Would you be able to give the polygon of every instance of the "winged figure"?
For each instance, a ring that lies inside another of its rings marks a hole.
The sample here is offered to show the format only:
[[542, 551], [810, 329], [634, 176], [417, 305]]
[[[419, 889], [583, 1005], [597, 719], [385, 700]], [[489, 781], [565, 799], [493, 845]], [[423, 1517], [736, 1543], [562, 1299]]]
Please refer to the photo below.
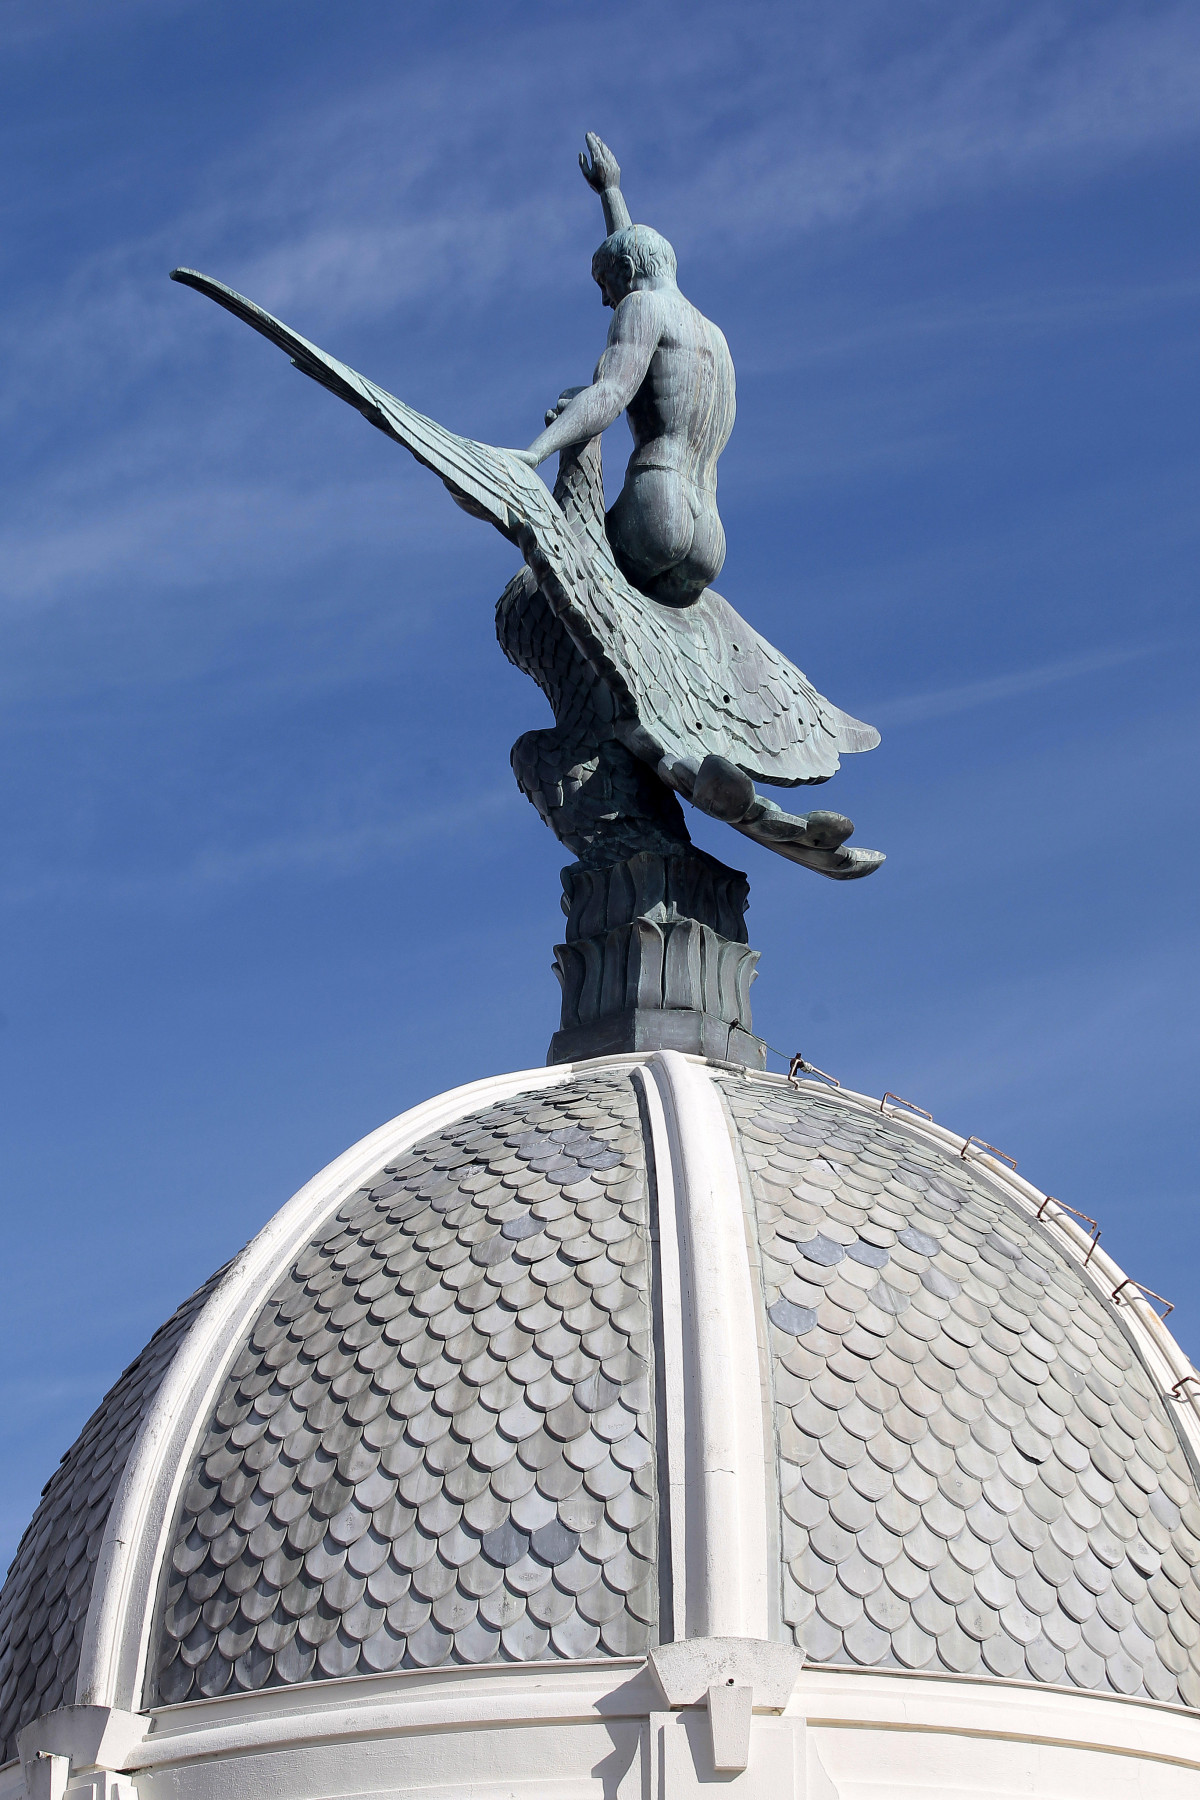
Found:
[[[602, 197], [609, 233], [592, 270], [615, 317], [591, 386], [567, 391], [546, 415], [546, 429], [525, 451], [495, 447], [454, 434], [337, 360], [225, 285], [192, 269], [176, 268], [171, 277], [209, 296], [286, 352], [294, 366], [351, 405], [440, 477], [454, 501], [513, 541], [526, 560], [497, 605], [497, 634], [505, 655], [539, 684], [553, 708], [556, 725], [523, 735], [511, 753], [517, 782], [558, 837], [584, 866], [606, 868], [640, 851], [677, 854], [690, 843], [678, 796], [788, 859], [840, 881], [870, 874], [884, 859], [881, 853], [847, 847], [853, 824], [835, 812], [788, 813], [756, 790], [755, 781], [785, 787], [823, 783], [838, 769], [840, 754], [874, 748], [879, 734], [824, 699], [798, 668], [760, 636], [709, 584], [724, 560], [724, 537], [716, 507], [716, 463], [733, 423], [733, 370], [723, 336], [678, 291], [672, 247], [656, 233], [629, 221], [615, 158], [592, 133], [583, 174]], [[627, 409], [635, 447], [620, 496], [605, 516], [600, 433]], [[553, 494], [534, 471], [555, 450], [561, 459]]]

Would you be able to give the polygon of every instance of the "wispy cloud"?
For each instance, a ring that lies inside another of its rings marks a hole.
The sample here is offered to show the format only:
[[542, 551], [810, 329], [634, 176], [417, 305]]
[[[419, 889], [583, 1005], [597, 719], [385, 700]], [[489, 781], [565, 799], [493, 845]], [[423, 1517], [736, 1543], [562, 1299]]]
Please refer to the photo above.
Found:
[[147, 13], [153, 13], [157, 20], [170, 13], [182, 14], [195, 6], [197, 0], [110, 0], [101, 13], [87, 0], [8, 0], [0, 16], [0, 44], [10, 51], [35, 46], [47, 38], [61, 39], [66, 33], [77, 34], [92, 31], [110, 32], [127, 22], [136, 22]]
[[903, 212], [1032, 178], [1073, 179], [1199, 134], [1200, 14], [1178, 4], [1064, 14], [1060, 6], [924, 8], [921, 27], [897, 33], [891, 9], [873, 3], [843, 8], [832, 23], [758, 4], [734, 20], [716, 4], [692, 9], [685, 38], [674, 3], [612, 8], [607, 29], [635, 28], [648, 53], [623, 65], [620, 94], [596, 64], [593, 20], [539, 12], [515, 32], [509, 19], [471, 46], [423, 55], [419, 69], [368, 77], [330, 101], [283, 104], [255, 135], [200, 159], [176, 211], [136, 238], [82, 258], [57, 300], [45, 293], [15, 326], [16, 367], [49, 368], [65, 354], [74, 370], [113, 368], [102, 347], [143, 368], [200, 328], [156, 286], [172, 261], [206, 264], [265, 303], [327, 329], [340, 321], [397, 317], [435, 296], [461, 309], [487, 305], [501, 292], [548, 293], [581, 279], [577, 254], [597, 236], [599, 215], [571, 169], [572, 149], [589, 115], [618, 139], [633, 203], [701, 260], [885, 211], [890, 229]]
[[1121, 646], [1089, 652], [1010, 674], [888, 700], [867, 707], [872, 722], [892, 729], [909, 725], [922, 724], [1005, 700], [1019, 698], [1046, 688], [1120, 667], [1161, 653], [1164, 646], [1157, 644]]
[[[386, 319], [398, 336], [434, 302], [482, 344], [516, 302], [546, 311], [568, 283], [578, 287], [600, 220], [571, 165], [573, 144], [589, 115], [618, 139], [633, 200], [701, 260], [886, 210], [889, 229], [903, 211], [1030, 177], [1073, 177], [1197, 134], [1200, 14], [1172, 4], [1128, 12], [1099, 7], [1067, 24], [1058, 6], [926, 8], [919, 26], [897, 33], [885, 7], [853, 5], [823, 24], [755, 5], [737, 27], [719, 6], [702, 7], [683, 41], [674, 4], [638, 8], [639, 42], [672, 44], [667, 62], [651, 53], [627, 66], [620, 95], [593, 70], [594, 22], [555, 14], [423, 57], [419, 69], [368, 76], [329, 100], [280, 103], [258, 131], [197, 159], [175, 208], [137, 236], [82, 255], [53, 293], [44, 286], [0, 323], [6, 407], [32, 439], [92, 404], [99, 415], [79, 421], [91, 471], [111, 467], [123, 404], [153, 405], [152, 387], [168, 369], [194, 381], [213, 343], [228, 344], [229, 321], [166, 286], [165, 269], [180, 259], [207, 266], [345, 354], [347, 326]], [[49, 591], [126, 554], [143, 528], [120, 505], [29, 535], [43, 493], [62, 478], [39, 471], [37, 460], [9, 491], [22, 519], [7, 565], [11, 589]], [[1147, 286], [1122, 298], [1085, 293], [998, 301], [956, 316], [901, 313], [865, 329], [895, 333], [1055, 323], [1075, 311], [1156, 304]], [[160, 423], [155, 453], [195, 486], [196, 433], [214, 429], [212, 412]], [[855, 332], [769, 348], [774, 364], [863, 347]], [[159, 522], [186, 515], [196, 502], [157, 485], [149, 500]], [[220, 420], [231, 439], [247, 432], [247, 395]], [[495, 357], [491, 381], [528, 387], [531, 376]], [[471, 316], [499, 303], [501, 317], [487, 324]], [[762, 345], [745, 360], [747, 374], [765, 359]], [[618, 5], [613, 29], [634, 11]], [[34, 8], [13, 17], [32, 28]]]
[[839, 362], [850, 363], [896, 344], [964, 338], [1005, 338], [1020, 334], [1036, 336], [1100, 326], [1142, 322], [1178, 308], [1200, 309], [1199, 278], [1066, 286], [985, 297], [962, 296], [952, 304], [907, 303], [890, 296], [854, 320], [805, 317], [805, 329], [764, 334], [744, 347], [738, 359], [738, 375], [775, 375], [786, 370]]
[[0, 884], [0, 903], [18, 907], [86, 894], [89, 900], [125, 906], [192, 904], [242, 886], [292, 873], [309, 877], [340, 877], [400, 860], [410, 850], [441, 840], [457, 839], [524, 805], [512, 784], [499, 785], [424, 809], [407, 808], [401, 798], [388, 816], [371, 818], [346, 826], [323, 823], [287, 832], [265, 833], [243, 844], [211, 842], [177, 865], [136, 873], [126, 869], [117, 874], [75, 861], [66, 871], [49, 866], [12, 870]]
[[[447, 519], [455, 517], [421, 504], [425, 486], [393, 479], [327, 480], [313, 493], [282, 472], [254, 483], [219, 481], [202, 465], [177, 468], [175, 479], [164, 481], [160, 469], [142, 468], [82, 484], [49, 480], [42, 486], [40, 513], [0, 528], [0, 558], [6, 571], [0, 613], [10, 617], [61, 601], [81, 589], [98, 589], [133, 567], [160, 588], [179, 589], [211, 581], [222, 561], [244, 573], [265, 558], [272, 557], [276, 576], [310, 562], [317, 551], [329, 556], [346, 543], [394, 546], [411, 564], [445, 541]], [[397, 468], [407, 474], [412, 465], [398, 452]]]
[[[736, 216], [741, 233], [770, 229], [772, 218], [794, 228], [853, 216], [886, 204], [890, 212], [1040, 175], [1067, 179], [1197, 134], [1196, 76], [1200, 63], [1200, 21], [1193, 9], [1173, 5], [1137, 9], [1094, 7], [1086, 14], [1039, 4], [1020, 8], [927, 9], [926, 30], [897, 45], [885, 7], [848, 12], [843, 31], [829, 34], [796, 130], [780, 141], [777, 94], [793, 72], [786, 54], [773, 61], [761, 84], [775, 103], [726, 155], [716, 204]], [[875, 26], [880, 48], [864, 59], [864, 36]]]

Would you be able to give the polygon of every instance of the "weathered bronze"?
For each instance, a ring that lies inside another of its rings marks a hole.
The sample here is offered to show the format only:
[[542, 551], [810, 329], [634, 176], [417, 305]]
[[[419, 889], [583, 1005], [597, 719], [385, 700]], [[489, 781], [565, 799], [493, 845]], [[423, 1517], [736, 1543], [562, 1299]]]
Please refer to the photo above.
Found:
[[[614, 155], [591, 133], [582, 173], [602, 199], [608, 235], [593, 259], [593, 275], [614, 318], [591, 385], [566, 390], [546, 415], [546, 428], [526, 450], [501, 449], [455, 435], [322, 351], [233, 290], [191, 269], [175, 269], [172, 277], [205, 293], [286, 351], [296, 367], [342, 398], [441, 477], [456, 503], [515, 542], [526, 560], [497, 603], [497, 635], [506, 655], [537, 682], [552, 704], [556, 725], [521, 737], [511, 755], [518, 784], [584, 871], [606, 872], [602, 886], [622, 896], [611, 919], [590, 903], [591, 937], [575, 922], [557, 956], [565, 1008], [554, 1056], [648, 1045], [648, 1036], [710, 1054], [721, 1038], [727, 1055], [762, 1065], [763, 1047], [749, 1032], [748, 984], [754, 967], [743, 929], [730, 931], [730, 892], [746, 893], [745, 878], [692, 847], [678, 796], [767, 848], [837, 881], [868, 876], [885, 860], [881, 853], [847, 847], [852, 821], [829, 811], [790, 814], [757, 792], [755, 780], [784, 787], [824, 783], [837, 770], [840, 755], [874, 748], [879, 733], [822, 698], [799, 669], [755, 632], [709, 584], [724, 562], [725, 539], [716, 504], [716, 465], [735, 420], [734, 370], [724, 338], [675, 285], [675, 252], [661, 235], [630, 220]], [[600, 434], [625, 410], [635, 444], [620, 495], [605, 514]], [[639, 929], [648, 920], [663, 942], [680, 939], [675, 960], [653, 971], [655, 935]], [[557, 450], [560, 464], [552, 495], [533, 470]], [[629, 913], [629, 897], [654, 891], [648, 911]], [[722, 872], [720, 880], [698, 879], [700, 864]], [[569, 895], [577, 894], [576, 870], [563, 872]], [[595, 977], [590, 988], [579, 972], [585, 961]]]
[[735, 413], [735, 371], [723, 333], [684, 298], [675, 282], [676, 258], [672, 245], [649, 227], [633, 224], [620, 190], [620, 166], [598, 136], [587, 134], [592, 162], [579, 158], [586, 178], [601, 194], [608, 236], [593, 257], [592, 274], [614, 315], [606, 347], [589, 388], [566, 390], [545, 420], [547, 427], [524, 454], [533, 467], [553, 454], [595, 439], [626, 410], [634, 444], [622, 491], [606, 518], [607, 535], [621, 573], [645, 594], [669, 604], [686, 605], [698, 599], [724, 566], [725, 537], [716, 506], [716, 462], [732, 431]]

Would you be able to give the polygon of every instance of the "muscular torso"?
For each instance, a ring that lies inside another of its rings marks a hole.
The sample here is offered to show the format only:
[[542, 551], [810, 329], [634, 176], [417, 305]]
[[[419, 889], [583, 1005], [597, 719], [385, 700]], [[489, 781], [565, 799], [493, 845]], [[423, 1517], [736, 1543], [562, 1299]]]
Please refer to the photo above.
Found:
[[643, 467], [673, 470], [711, 494], [716, 488], [716, 462], [732, 431], [735, 414], [735, 380], [732, 360], [723, 333], [700, 313], [676, 288], [631, 294], [619, 304], [610, 337], [620, 332], [620, 311], [630, 306], [651, 307], [658, 340], [644, 380], [626, 409], [635, 448], [629, 464], [630, 474]]

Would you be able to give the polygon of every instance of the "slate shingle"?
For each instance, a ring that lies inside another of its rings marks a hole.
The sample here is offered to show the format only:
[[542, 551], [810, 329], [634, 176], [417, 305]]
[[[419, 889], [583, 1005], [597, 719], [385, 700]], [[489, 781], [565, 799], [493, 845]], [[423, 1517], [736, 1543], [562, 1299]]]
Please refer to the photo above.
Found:
[[1200, 1706], [1200, 1515], [1191, 1468], [1169, 1413], [1111, 1302], [1099, 1295], [1067, 1252], [960, 1159], [837, 1097], [720, 1077], [749, 1170], [761, 1249], [780, 1458], [783, 1619], [814, 1661], [1021, 1678]]

